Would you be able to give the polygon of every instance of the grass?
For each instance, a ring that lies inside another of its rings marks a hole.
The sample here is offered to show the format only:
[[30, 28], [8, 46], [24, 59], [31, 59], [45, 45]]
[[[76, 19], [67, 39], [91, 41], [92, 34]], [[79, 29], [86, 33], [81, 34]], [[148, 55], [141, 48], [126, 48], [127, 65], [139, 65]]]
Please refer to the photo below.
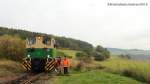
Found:
[[55, 78], [54, 82], [55, 80], [55, 84], [141, 84], [141, 83], [133, 79], [125, 77], [118, 75], [113, 74], [104, 72], [100, 70], [92, 70], [94, 71], [90, 71], [82, 73], [76, 74], [72, 74], [69, 76], [59, 76], [56, 78]]
[[125, 59], [117, 58], [112, 58], [107, 60], [99, 63], [101, 64], [101, 65], [105, 67], [105, 71], [109, 72], [123, 75], [135, 78], [135, 79], [149, 83], [150, 83], [150, 69], [149, 65], [150, 67], [150, 62], [146, 61], [148, 62], [144, 61], [146, 62], [142, 61], [138, 61]]
[[22, 71], [23, 73], [23, 70], [20, 64], [20, 63], [15, 62], [10, 60], [0, 60], [0, 77], [13, 76], [21, 74]]
[[[146, 82], [149, 84], [150, 84], [150, 67], [150, 62], [146, 61], [137, 61], [133, 60], [123, 59], [116, 57], [114, 57], [107, 60], [99, 62], [94, 62], [96, 61], [89, 63], [83, 63], [82, 66], [83, 71], [81, 70], [82, 73], [71, 73], [71, 76], [57, 76], [54, 82], [57, 82], [53, 84], [142, 84], [139, 82], [135, 80], [138, 80], [142, 82]], [[6, 76], [13, 76], [18, 74], [21, 73], [23, 68], [21, 67], [19, 63], [13, 61], [7, 60], [0, 60], [0, 78]], [[72, 62], [72, 68], [74, 68], [78, 65], [78, 61], [74, 59], [77, 52], [81, 52], [80, 51], [70, 50], [63, 50], [59, 49], [59, 51], [63, 52], [68, 56], [72, 56], [73, 58], [71, 62]], [[105, 67], [104, 69], [102, 68]], [[133, 78], [135, 79], [130, 79]], [[95, 70], [96, 69], [98, 70]], [[101, 69], [103, 70], [100, 70]], [[129, 77], [131, 78], [128, 78]]]
[[81, 52], [82, 51], [70, 50], [64, 50], [60, 49], [57, 51], [63, 52], [65, 55], [70, 56], [74, 58], [75, 58], [77, 52]]

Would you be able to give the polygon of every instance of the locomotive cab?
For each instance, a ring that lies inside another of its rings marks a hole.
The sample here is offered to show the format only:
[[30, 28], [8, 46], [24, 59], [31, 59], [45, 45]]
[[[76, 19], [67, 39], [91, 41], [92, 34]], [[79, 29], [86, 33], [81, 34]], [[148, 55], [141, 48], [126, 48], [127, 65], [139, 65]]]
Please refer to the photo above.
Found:
[[49, 39], [48, 37], [43, 37], [39, 36], [37, 37], [27, 38], [26, 41], [26, 57], [24, 62], [23, 63], [24, 68], [28, 71], [37, 72], [49, 71], [53, 69], [54, 67], [55, 61], [54, 57], [56, 56], [56, 52], [55, 45], [56, 44], [54, 39], [53, 38]]

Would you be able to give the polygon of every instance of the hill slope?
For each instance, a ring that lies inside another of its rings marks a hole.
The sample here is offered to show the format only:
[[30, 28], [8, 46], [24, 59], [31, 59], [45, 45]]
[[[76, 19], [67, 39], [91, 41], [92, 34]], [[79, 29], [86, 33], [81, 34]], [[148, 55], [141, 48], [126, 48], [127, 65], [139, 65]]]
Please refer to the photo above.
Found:
[[146, 59], [150, 59], [150, 50], [146, 50], [132, 49], [126, 49], [112, 48], [106, 48], [112, 53], [110, 54], [117, 55], [121, 55], [122, 54], [127, 55], [127, 54], [131, 56], [131, 58], [136, 59], [140, 59], [145, 60]]
[[68, 48], [73, 50], [86, 51], [88, 52], [89, 50], [89, 52], [93, 50], [93, 45], [87, 42], [83, 41], [70, 38], [56, 36], [49, 34], [40, 33], [27, 31], [25, 30], [12, 29], [4, 27], [0, 27], [0, 36], [7, 34], [13, 36], [13, 35], [17, 35], [21, 37], [22, 39], [26, 39], [28, 37], [32, 37], [36, 36], [41, 35], [47, 36], [51, 38], [51, 37], [55, 38], [56, 41], [58, 45], [58, 48]]

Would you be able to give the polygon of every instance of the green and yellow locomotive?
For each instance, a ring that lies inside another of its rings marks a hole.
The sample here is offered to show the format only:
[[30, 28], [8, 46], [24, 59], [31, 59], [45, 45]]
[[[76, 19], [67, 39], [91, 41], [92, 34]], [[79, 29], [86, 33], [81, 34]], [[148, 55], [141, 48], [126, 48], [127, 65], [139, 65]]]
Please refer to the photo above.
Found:
[[26, 57], [23, 62], [23, 67], [28, 71], [36, 72], [51, 71], [55, 66], [55, 61], [54, 57], [55, 58], [57, 54], [56, 47], [55, 49], [56, 44], [55, 40], [53, 38], [49, 39], [48, 37], [40, 36], [36, 37], [28, 38], [26, 40]]

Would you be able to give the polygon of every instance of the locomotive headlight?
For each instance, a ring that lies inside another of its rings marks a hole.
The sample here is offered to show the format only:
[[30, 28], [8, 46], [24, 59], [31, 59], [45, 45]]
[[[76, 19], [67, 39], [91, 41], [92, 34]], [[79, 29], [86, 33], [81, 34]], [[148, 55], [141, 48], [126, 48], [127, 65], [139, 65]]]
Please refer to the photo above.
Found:
[[50, 58], [50, 55], [47, 55], [48, 58]]
[[30, 55], [27, 55], [28, 58], [30, 58]]

